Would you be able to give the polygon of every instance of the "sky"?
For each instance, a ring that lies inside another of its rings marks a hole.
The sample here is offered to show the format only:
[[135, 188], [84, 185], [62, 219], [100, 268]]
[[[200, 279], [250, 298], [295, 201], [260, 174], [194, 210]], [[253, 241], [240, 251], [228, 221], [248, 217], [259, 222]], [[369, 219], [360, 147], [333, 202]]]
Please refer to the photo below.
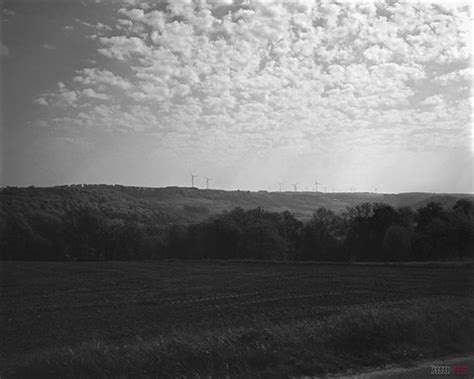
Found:
[[205, 177], [211, 178], [210, 188], [261, 190], [290, 190], [314, 190], [317, 179], [319, 191], [354, 191], [471, 193], [473, 189], [472, 57], [473, 15], [469, 1], [416, 2], [200, 0], [192, 1], [5, 0], [2, 7], [1, 62], [1, 186], [48, 186], [79, 183], [97, 183], [155, 187], [191, 185], [190, 173], [200, 175], [195, 180], [196, 187], [206, 188]]

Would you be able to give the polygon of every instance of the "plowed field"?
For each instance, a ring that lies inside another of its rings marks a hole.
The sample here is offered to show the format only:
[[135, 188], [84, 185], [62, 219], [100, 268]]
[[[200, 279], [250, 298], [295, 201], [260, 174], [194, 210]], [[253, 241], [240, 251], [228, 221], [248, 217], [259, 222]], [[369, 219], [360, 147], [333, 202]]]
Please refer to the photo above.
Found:
[[339, 265], [204, 262], [146, 262], [52, 263], [2, 262], [2, 354], [4, 358], [48, 348], [71, 346], [83, 342], [96, 340], [108, 343], [136, 342], [179, 330], [198, 330], [257, 325], [263, 322], [282, 323], [301, 320], [322, 320], [340, 311], [381, 305], [399, 309], [435, 299], [472, 299], [472, 280], [474, 273], [471, 268], [448, 268], [361, 266]]

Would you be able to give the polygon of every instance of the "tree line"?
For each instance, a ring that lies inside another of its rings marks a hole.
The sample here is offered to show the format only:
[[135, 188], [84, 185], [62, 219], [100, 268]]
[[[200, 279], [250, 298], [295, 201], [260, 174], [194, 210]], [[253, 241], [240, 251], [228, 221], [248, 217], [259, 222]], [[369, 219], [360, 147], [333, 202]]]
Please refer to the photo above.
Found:
[[451, 209], [445, 209], [438, 203], [432, 202], [416, 210], [406, 207], [397, 208], [381, 203], [364, 203], [347, 209], [341, 215], [325, 208], [318, 208], [308, 222], [302, 222], [289, 212], [272, 212], [259, 208], [248, 210], [238, 208], [210, 217], [202, 222], [187, 225], [176, 224], [166, 227], [149, 221], [135, 220], [132, 216], [125, 219], [112, 218], [95, 208], [85, 206], [67, 210], [64, 214], [55, 216], [42, 212], [26, 214], [6, 213], [0, 219], [0, 246], [2, 260], [130, 260], [175, 258], [180, 259], [237, 259], [311, 261], [415, 261], [464, 259], [473, 257], [474, 245], [474, 202], [461, 198]]

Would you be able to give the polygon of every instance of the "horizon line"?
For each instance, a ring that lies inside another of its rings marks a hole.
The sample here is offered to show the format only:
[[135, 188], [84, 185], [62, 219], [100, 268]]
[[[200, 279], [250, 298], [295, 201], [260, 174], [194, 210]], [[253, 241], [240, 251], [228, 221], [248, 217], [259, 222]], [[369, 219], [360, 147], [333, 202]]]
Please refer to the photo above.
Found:
[[204, 188], [185, 186], [174, 185], [162, 186], [152, 186], [134, 185], [97, 183], [73, 183], [69, 184], [45, 185], [29, 185], [25, 186], [11, 185], [4, 185], [0, 186], [0, 190], [11, 188], [19, 189], [38, 188], [43, 189], [61, 187], [76, 187], [80, 188], [98, 186], [138, 188], [149, 189], [166, 189], [173, 188], [193, 190], [212, 191], [239, 192], [253, 192], [257, 193], [261, 192], [272, 193], [286, 193], [317, 194], [323, 194], [327, 195], [334, 194], [360, 194], [383, 195], [417, 194], [430, 194], [463, 195], [474, 195], [474, 192], [447, 192], [425, 191], [388, 192], [358, 191], [353, 192], [349, 191], [327, 191], [301, 190], [297, 191], [291, 190], [282, 190], [254, 189], [233, 189], [211, 188]]

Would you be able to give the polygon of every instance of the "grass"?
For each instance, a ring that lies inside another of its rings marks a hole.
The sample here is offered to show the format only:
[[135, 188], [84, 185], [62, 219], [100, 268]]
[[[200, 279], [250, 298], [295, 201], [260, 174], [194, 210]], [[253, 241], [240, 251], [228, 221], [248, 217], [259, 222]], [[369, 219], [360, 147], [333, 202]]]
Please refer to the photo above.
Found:
[[21, 263], [3, 264], [2, 300], [6, 306], [4, 314], [1, 377], [107, 377], [126, 376], [177, 377], [237, 376], [246, 377], [280, 377], [323, 374], [338, 371], [473, 351], [474, 313], [471, 282], [472, 270], [468, 268], [368, 267], [318, 266], [185, 262], [163, 263], [125, 263], [111, 262], [99, 264]]
[[213, 331], [204, 333], [177, 331], [135, 344], [105, 344], [99, 341], [86, 342], [72, 347], [47, 350], [25, 357], [22, 364], [7, 371], [7, 377], [86, 377], [91, 376], [146, 375], [155, 377], [202, 377], [210, 375], [217, 377], [232, 376], [283, 376], [316, 375], [356, 366], [374, 365], [446, 353], [466, 353], [473, 348], [471, 337], [474, 333], [472, 306], [458, 301], [427, 301], [407, 309], [387, 309], [376, 307], [369, 310], [348, 311], [331, 317], [322, 322], [315, 320], [298, 321], [285, 324], [267, 324]]

